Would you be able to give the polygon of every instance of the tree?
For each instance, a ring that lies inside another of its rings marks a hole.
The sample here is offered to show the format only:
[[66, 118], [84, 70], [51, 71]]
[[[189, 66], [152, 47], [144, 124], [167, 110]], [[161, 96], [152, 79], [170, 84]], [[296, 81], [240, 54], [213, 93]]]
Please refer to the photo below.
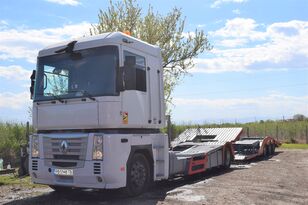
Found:
[[298, 121], [302, 121], [306, 119], [305, 115], [301, 114], [295, 114], [293, 117], [293, 119]]
[[120, 2], [114, 3], [110, 1], [108, 9], [106, 11], [100, 10], [98, 16], [99, 21], [97, 25], [91, 25], [90, 34], [93, 35], [107, 32], [122, 31], [129, 31], [131, 35], [148, 43], [159, 46], [162, 51], [164, 74], [164, 80], [165, 99], [167, 106], [167, 112], [170, 112], [170, 103], [172, 103], [172, 93], [176, 85], [178, 85], [183, 76], [187, 74], [187, 70], [193, 67], [195, 62], [192, 60], [205, 50], [211, 50], [212, 47], [203, 31], [195, 29], [195, 32], [184, 35], [185, 17], [183, 20], [181, 9], [175, 8], [166, 15], [162, 15], [157, 12], [154, 12], [153, 8], [150, 4], [146, 13], [142, 14], [142, 8], [137, 4], [136, 0], [125, 0]]

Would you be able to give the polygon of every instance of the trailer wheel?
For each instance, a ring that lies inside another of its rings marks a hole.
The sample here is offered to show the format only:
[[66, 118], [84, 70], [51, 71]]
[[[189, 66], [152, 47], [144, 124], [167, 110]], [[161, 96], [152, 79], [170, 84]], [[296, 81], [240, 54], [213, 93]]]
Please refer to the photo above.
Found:
[[263, 148], [263, 157], [266, 158], [267, 158], [268, 154], [268, 149], [266, 144]]
[[143, 154], [137, 153], [133, 155], [132, 160], [128, 163], [127, 176], [127, 183], [125, 191], [127, 195], [131, 196], [135, 196], [140, 194], [145, 191], [150, 183], [150, 167], [149, 163], [147, 159]]
[[230, 167], [231, 163], [231, 153], [230, 148], [227, 148], [226, 146], [224, 153], [224, 163], [223, 167], [226, 169]]
[[268, 151], [268, 156], [271, 156], [272, 154], [272, 144], [268, 144], [270, 145], [267, 145]]
[[272, 155], [276, 154], [275, 153], [276, 144], [275, 146], [275, 144], [272, 144]]

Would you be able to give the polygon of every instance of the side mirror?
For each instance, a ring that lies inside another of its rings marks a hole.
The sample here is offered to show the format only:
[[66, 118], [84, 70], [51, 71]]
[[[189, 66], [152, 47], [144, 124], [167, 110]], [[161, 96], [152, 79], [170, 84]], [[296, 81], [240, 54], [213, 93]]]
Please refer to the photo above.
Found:
[[36, 70], [34, 70], [33, 69], [32, 74], [30, 77], [31, 81], [30, 92], [30, 99], [33, 99], [34, 92], [35, 78], [36, 74]]

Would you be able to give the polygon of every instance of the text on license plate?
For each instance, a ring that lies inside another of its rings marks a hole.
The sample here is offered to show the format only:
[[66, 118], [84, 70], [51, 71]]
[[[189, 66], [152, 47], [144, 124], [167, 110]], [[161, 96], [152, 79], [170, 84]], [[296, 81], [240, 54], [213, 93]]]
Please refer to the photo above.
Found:
[[73, 170], [71, 169], [55, 169], [54, 172], [55, 175], [64, 176], [73, 176]]

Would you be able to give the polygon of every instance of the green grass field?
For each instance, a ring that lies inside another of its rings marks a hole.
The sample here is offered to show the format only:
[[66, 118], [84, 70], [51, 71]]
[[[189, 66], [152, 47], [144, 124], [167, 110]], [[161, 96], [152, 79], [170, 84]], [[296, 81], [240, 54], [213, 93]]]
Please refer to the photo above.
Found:
[[308, 144], [288, 144], [284, 143], [286, 144], [282, 144], [280, 148], [291, 149], [308, 149]]
[[7, 185], [22, 185], [24, 187], [34, 188], [37, 187], [45, 187], [42, 185], [37, 185], [32, 183], [29, 176], [21, 178], [19, 178], [13, 175], [14, 174], [10, 174], [8, 175], [4, 175], [0, 176], [0, 186]]

